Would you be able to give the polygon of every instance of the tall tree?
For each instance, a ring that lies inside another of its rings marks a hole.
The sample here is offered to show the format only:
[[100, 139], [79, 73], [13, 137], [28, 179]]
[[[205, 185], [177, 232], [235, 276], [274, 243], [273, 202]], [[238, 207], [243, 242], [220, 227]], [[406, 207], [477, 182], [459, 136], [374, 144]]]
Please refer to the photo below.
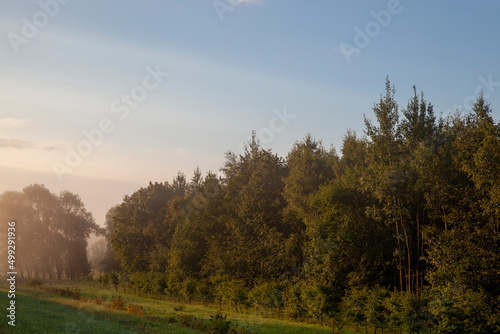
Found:
[[175, 198], [184, 198], [186, 189], [186, 183], [184, 174], [179, 174], [172, 183], [154, 183], [150, 182], [148, 187], [141, 188], [130, 196], [125, 196], [123, 203], [116, 208], [113, 220], [113, 230], [110, 241], [121, 263], [126, 270], [132, 272], [163, 271], [168, 263], [167, 254], [177, 221], [168, 215], [169, 211], [169, 202]]
[[448, 147], [450, 175], [455, 175], [454, 180], [449, 180], [447, 190], [440, 199], [430, 202], [434, 210], [440, 212], [444, 220], [444, 229], [439, 233], [432, 231], [436, 237], [432, 238], [429, 251], [429, 260], [433, 266], [429, 276], [432, 284], [437, 285], [453, 284], [462, 287], [486, 292], [496, 296], [500, 295], [500, 274], [499, 255], [500, 244], [499, 205], [499, 188], [498, 181], [500, 174], [500, 125], [494, 122], [491, 116], [491, 108], [480, 95], [474, 106], [472, 112], [464, 116], [457, 115], [449, 122], [450, 143]]
[[319, 216], [308, 227], [308, 234], [309, 240], [306, 244], [306, 272], [310, 278], [325, 284], [342, 288], [391, 283], [386, 279], [391, 277], [391, 267], [386, 264], [392, 260], [393, 246], [393, 239], [387, 226], [379, 222], [367, 215], [367, 209], [377, 201], [370, 194], [364, 191], [362, 181], [366, 172], [367, 141], [357, 138], [353, 132], [348, 132], [344, 139], [338, 177], [328, 184], [321, 187], [313, 202], [313, 206]]
[[58, 196], [53, 194], [43, 185], [34, 184], [24, 188], [22, 192], [7, 192], [0, 196], [0, 212], [9, 220], [16, 221], [17, 241], [18, 249], [17, 256], [19, 271], [23, 275], [61, 279], [66, 278], [74, 279], [89, 272], [89, 263], [87, 257], [87, 239], [91, 233], [97, 234], [101, 232], [100, 228], [96, 225], [92, 216], [85, 208], [79, 196], [65, 190]]
[[106, 241], [106, 247], [104, 256], [100, 263], [96, 263], [97, 266], [100, 267], [106, 272], [118, 271], [121, 267], [121, 263], [112, 245], [110, 240], [114, 230], [114, 222], [113, 220], [116, 214], [118, 208], [118, 204], [108, 210], [105, 216], [104, 236]]
[[224, 201], [225, 213], [220, 218], [224, 223], [229, 233], [226, 240], [222, 240], [220, 248], [221, 256], [215, 272], [221, 274], [227, 273], [250, 282], [260, 278], [265, 279], [275, 278], [287, 272], [297, 261], [291, 252], [295, 247], [295, 242], [291, 235], [291, 229], [284, 218], [283, 213], [286, 203], [283, 197], [283, 179], [287, 174], [287, 169], [283, 160], [276, 155], [261, 148], [254, 135], [243, 154], [238, 157], [229, 153], [223, 170], [226, 176], [224, 192]]
[[[180, 221], [176, 228], [172, 241], [172, 245], [169, 254], [169, 276], [175, 280], [182, 280], [188, 277], [197, 278], [207, 278], [210, 274], [210, 269], [212, 260], [218, 261], [216, 248], [224, 237], [223, 233], [224, 228], [219, 219], [223, 205], [223, 193], [220, 179], [213, 173], [208, 173], [204, 179], [197, 168], [190, 184], [190, 192], [183, 202], [176, 206], [179, 213]], [[214, 259], [209, 257], [215, 255]]]
[[427, 104], [422, 94], [419, 100], [414, 86], [414, 95], [403, 112], [404, 119], [400, 122], [399, 117], [398, 105], [395, 99], [395, 90], [386, 79], [386, 94], [373, 108], [378, 124], [374, 125], [365, 118], [366, 133], [370, 139], [368, 154], [368, 178], [366, 178], [366, 189], [378, 199], [379, 203], [371, 208], [372, 215], [393, 225], [397, 242], [396, 257], [397, 266], [399, 271], [399, 288], [403, 290], [412, 291], [423, 284], [423, 264], [422, 260], [423, 252], [422, 227], [426, 220], [425, 203], [425, 189], [420, 187], [419, 176], [415, 167], [420, 158], [418, 154], [422, 148], [433, 144], [436, 127], [432, 104]]
[[90, 273], [90, 265], [87, 254], [87, 240], [92, 233], [98, 235], [104, 232], [95, 222], [92, 214], [85, 209], [84, 205], [79, 196], [67, 191], [62, 191], [58, 198], [58, 208], [57, 212], [58, 228], [58, 232], [62, 237], [66, 245], [66, 249], [64, 259], [64, 270], [67, 276], [71, 279], [76, 279], [83, 275]]
[[293, 228], [297, 246], [297, 253], [301, 255], [296, 268], [302, 268], [304, 259], [303, 250], [303, 245], [307, 238], [307, 227], [311, 225], [317, 218], [317, 213], [314, 209], [312, 203], [321, 186], [331, 181], [335, 175], [335, 169], [338, 163], [338, 157], [335, 150], [327, 151], [320, 141], [316, 141], [309, 133], [302, 142], [296, 142], [287, 157], [286, 163], [289, 171], [287, 176], [284, 180], [284, 186], [283, 195], [287, 202], [287, 206], [284, 213], [285, 217]]

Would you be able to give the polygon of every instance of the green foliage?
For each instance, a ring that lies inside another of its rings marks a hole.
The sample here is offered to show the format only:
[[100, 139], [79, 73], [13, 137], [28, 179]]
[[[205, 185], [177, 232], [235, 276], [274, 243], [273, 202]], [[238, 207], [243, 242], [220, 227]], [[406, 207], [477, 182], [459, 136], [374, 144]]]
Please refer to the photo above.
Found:
[[223, 303], [231, 306], [238, 310], [246, 309], [250, 306], [250, 302], [248, 297], [249, 293], [249, 289], [246, 286], [244, 281], [240, 280], [228, 280], [223, 278], [219, 278], [214, 281], [215, 289], [214, 294], [216, 299], [219, 303]]
[[295, 283], [297, 284], [290, 285], [285, 292], [285, 300], [284, 304], [285, 310], [285, 314], [292, 319], [300, 319], [305, 318], [307, 314], [307, 310], [302, 299], [301, 292], [301, 283]]
[[191, 278], [187, 278], [182, 284], [182, 291], [181, 291], [184, 298], [185, 299], [190, 301], [194, 299], [197, 295], [197, 281]]
[[368, 322], [367, 317], [366, 307], [368, 303], [369, 293], [365, 287], [364, 289], [351, 289], [343, 299], [344, 315], [348, 322], [356, 324], [356, 326], [367, 326]]
[[231, 326], [231, 321], [226, 320], [227, 316], [220, 313], [215, 314], [217, 315], [211, 316], [210, 317], [209, 322], [210, 320], [209, 330], [210, 328], [210, 333], [217, 334], [227, 334]]
[[431, 311], [437, 322], [437, 327], [440, 333], [500, 333], [500, 325], [498, 315], [499, 310], [498, 305], [495, 301], [490, 300], [488, 296], [481, 292], [474, 292], [470, 290], [463, 290], [456, 287], [446, 287], [437, 290], [434, 298], [430, 304]]
[[391, 298], [386, 299], [386, 306], [390, 314], [389, 317], [389, 324], [393, 327], [398, 328], [405, 332], [421, 332], [433, 327], [434, 323], [434, 319], [428, 308], [428, 304], [430, 299], [427, 291], [422, 291], [418, 294], [415, 294], [407, 292], [393, 292], [390, 297]]
[[386, 307], [386, 301], [389, 297], [389, 292], [385, 288], [377, 287], [370, 290], [367, 297], [365, 310], [366, 314], [366, 321], [370, 324], [375, 328], [379, 328], [383, 329], [388, 327], [389, 313], [388, 309]]
[[339, 306], [341, 299], [341, 292], [331, 286], [315, 282], [309, 282], [302, 286], [301, 293], [301, 298], [309, 315], [320, 322], [327, 321], [339, 312]]
[[[253, 305], [261, 313], [335, 324], [340, 331], [344, 320], [358, 326], [384, 330], [389, 327], [408, 332], [431, 330], [459, 332], [459, 327], [486, 322], [488, 330], [495, 330], [496, 301], [500, 294], [500, 124], [493, 120], [490, 107], [481, 95], [470, 113], [436, 120], [433, 107], [415, 88], [405, 108], [396, 101], [395, 89], [387, 78], [385, 93], [373, 107], [374, 119], [365, 118], [365, 138], [350, 131], [345, 135], [340, 157], [334, 149], [327, 150], [310, 135], [296, 143], [285, 159], [261, 147], [254, 135], [241, 154], [227, 153], [221, 177], [209, 172], [204, 178], [198, 168], [189, 182], [181, 173], [170, 183], [152, 183], [129, 196], [111, 212], [106, 235], [125, 272], [119, 278], [120, 287], [139, 294], [162, 295], [191, 302], [197, 301], [212, 302], [239, 310], [247, 310]], [[444, 289], [454, 285], [461, 290], [452, 299]], [[17, 194], [5, 194], [4, 201], [17, 203]], [[428, 286], [442, 292], [433, 296], [426, 291]], [[101, 277], [102, 285], [115, 282], [111, 276], [107, 281]]]
[[148, 187], [140, 189], [130, 196], [125, 196], [124, 202], [115, 209], [115, 214], [113, 218], [113, 229], [110, 239], [111, 244], [123, 267], [131, 272], [145, 272], [151, 269], [159, 269], [168, 265], [164, 250], [168, 249], [171, 240], [178, 220], [176, 216], [169, 215], [173, 209], [167, 205], [171, 200], [184, 196], [186, 189], [185, 175], [179, 174], [172, 183], [150, 183]]
[[268, 311], [275, 312], [277, 311], [279, 315], [281, 310], [284, 306], [284, 303], [286, 287], [284, 284], [277, 282], [265, 282], [255, 285], [249, 293], [249, 301], [262, 313], [266, 315]]

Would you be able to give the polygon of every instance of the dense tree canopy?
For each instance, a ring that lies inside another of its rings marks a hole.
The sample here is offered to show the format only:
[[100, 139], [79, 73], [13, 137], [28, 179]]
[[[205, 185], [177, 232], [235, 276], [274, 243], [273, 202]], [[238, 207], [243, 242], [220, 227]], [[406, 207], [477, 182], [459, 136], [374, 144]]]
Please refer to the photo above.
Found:
[[257, 280], [270, 280], [292, 275], [297, 279], [309, 279], [342, 289], [378, 285], [414, 292], [429, 284], [437, 285], [455, 283], [465, 288], [480, 289], [498, 295], [500, 272], [498, 263], [500, 196], [500, 156], [499, 125], [492, 119], [490, 107], [481, 95], [470, 113], [452, 115], [445, 119], [435, 119], [433, 108], [416, 89], [405, 107], [401, 108], [395, 98], [395, 90], [387, 79], [385, 93], [374, 106], [374, 121], [365, 118], [366, 137], [359, 137], [350, 130], [345, 135], [340, 157], [335, 150], [327, 150], [310, 135], [295, 144], [285, 160], [261, 148], [254, 135], [241, 155], [227, 153], [222, 179], [210, 172], [204, 178], [198, 169], [189, 183], [181, 173], [171, 183], [151, 183], [125, 199], [115, 210], [110, 241], [124, 269], [130, 272], [162, 272], [177, 280], [190, 278], [203, 279], [226, 276], [252, 284]]
[[[95, 222], [90, 212], [86, 210], [79, 196], [67, 191], [62, 191], [58, 197], [42, 185], [35, 184], [24, 188], [22, 192], [4, 192], [0, 197], [0, 220], [4, 223], [11, 221], [16, 221], [17, 238], [16, 243], [16, 265], [20, 274], [30, 277], [64, 278], [75, 279], [90, 273], [90, 266], [87, 256], [87, 239], [93, 233], [99, 235], [102, 231]], [[5, 233], [8, 228], [4, 228], [1, 233]]]

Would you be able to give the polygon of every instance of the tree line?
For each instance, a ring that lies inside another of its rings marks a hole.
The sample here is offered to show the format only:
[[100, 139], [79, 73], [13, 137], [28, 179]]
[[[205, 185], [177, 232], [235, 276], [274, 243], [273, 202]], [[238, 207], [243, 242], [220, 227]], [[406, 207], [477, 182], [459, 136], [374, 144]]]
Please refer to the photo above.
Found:
[[341, 151], [327, 149], [310, 135], [295, 144], [285, 159], [261, 147], [254, 135], [242, 154], [227, 153], [222, 177], [210, 172], [204, 177], [198, 168], [190, 181], [180, 172], [172, 182], [152, 183], [129, 196], [111, 211], [112, 219], [108, 224], [109, 240], [123, 268], [129, 272], [163, 272], [179, 281], [188, 277], [199, 279], [228, 275], [250, 284], [256, 280], [273, 280], [285, 276], [318, 280], [344, 288], [375, 285], [391, 286], [401, 291], [415, 292], [426, 285], [454, 283], [498, 295], [500, 263], [497, 259], [499, 243], [500, 177], [499, 123], [493, 120], [490, 107], [480, 95], [471, 112], [436, 119], [431, 105], [415, 90], [406, 107], [401, 108], [395, 100], [395, 91], [387, 79], [385, 95], [374, 106], [375, 123], [365, 117], [365, 136], [359, 137], [351, 130], [345, 134]]
[[[153, 183], [124, 198], [123, 203], [113, 208], [108, 235], [109, 242], [129, 283], [133, 275], [156, 281], [156, 293], [189, 296], [188, 282], [196, 282], [215, 292], [221, 281], [251, 289], [265, 284], [287, 283], [318, 287], [314, 298], [323, 298], [324, 304], [321, 312], [327, 314], [366, 289], [384, 289], [410, 296], [423, 296], [424, 291], [434, 290], [434, 302], [448, 294], [468, 300], [464, 293], [480, 293], [480, 300], [497, 311], [500, 292], [500, 124], [492, 118], [492, 109], [481, 94], [470, 111], [436, 118], [432, 105], [415, 88], [406, 106], [400, 106], [395, 99], [395, 90], [387, 78], [385, 92], [373, 107], [374, 121], [365, 117], [365, 136], [349, 131], [345, 134], [341, 150], [328, 149], [310, 135], [296, 143], [285, 158], [262, 148], [254, 135], [241, 154], [227, 153], [221, 176], [209, 172], [204, 177], [198, 168], [190, 180], [181, 172], [171, 182]], [[492, 309], [479, 322], [499, 322], [488, 318]]]
[[[43, 185], [34, 184], [26, 187], [21, 191], [8, 191], [0, 195], [0, 219], [5, 227], [9, 221], [16, 221], [15, 260], [16, 272], [23, 278], [77, 279], [90, 274], [90, 264], [87, 254], [87, 240], [92, 233], [99, 234], [103, 231], [95, 222], [91, 213], [86, 210], [79, 196], [68, 191], [64, 191], [57, 195], [52, 193]], [[0, 253], [7, 254], [7, 243], [2, 241]], [[0, 231], [0, 237], [6, 241], [6, 227]]]
[[[108, 244], [99, 265], [110, 274], [101, 277], [101, 282], [139, 293], [189, 300], [209, 301], [240, 308], [254, 307], [295, 318], [333, 321], [339, 328], [343, 322], [383, 329], [390, 326], [411, 332], [433, 327], [444, 333], [478, 332], [485, 333], [500, 332], [500, 123], [493, 119], [490, 106], [481, 94], [470, 111], [437, 118], [432, 105], [415, 88], [406, 105], [401, 107], [395, 99], [395, 90], [387, 78], [384, 93], [373, 107], [373, 121], [365, 117], [364, 137], [347, 130], [340, 151], [326, 147], [310, 135], [297, 142], [285, 158], [261, 147], [254, 134], [241, 154], [228, 152], [220, 174], [195, 170], [190, 180], [181, 172], [170, 182], [153, 182], [124, 197], [123, 202], [108, 211], [104, 232]], [[58, 273], [56, 260], [52, 259], [44, 267]], [[98, 230], [91, 220], [86, 220], [87, 232]], [[40, 247], [48, 247], [48, 237], [40, 238]], [[1, 203], [14, 193], [7, 193], [0, 198]], [[56, 231], [64, 238], [63, 227]]]

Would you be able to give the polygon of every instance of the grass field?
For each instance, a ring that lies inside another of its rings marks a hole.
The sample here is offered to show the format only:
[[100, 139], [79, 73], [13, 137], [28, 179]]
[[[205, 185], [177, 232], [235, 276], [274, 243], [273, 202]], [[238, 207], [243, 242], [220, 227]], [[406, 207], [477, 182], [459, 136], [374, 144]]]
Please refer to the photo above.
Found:
[[[43, 286], [50, 286], [60, 288], [80, 288], [80, 295], [78, 300], [68, 297], [62, 297], [42, 290], [29, 287], [18, 282], [16, 289], [16, 328], [8, 325], [7, 311], [8, 301], [5, 285], [0, 286], [0, 322], [0, 333], [134, 333], [204, 333], [194, 328], [204, 327], [206, 333], [211, 323], [211, 317], [218, 313], [217, 308], [212, 306], [183, 304], [137, 296], [98, 287], [97, 283], [83, 282], [45, 282]], [[226, 320], [230, 321], [237, 334], [241, 333], [278, 334], [285, 333], [296, 334], [303, 333], [320, 334], [333, 333], [331, 328], [322, 326], [262, 317], [253, 313], [242, 314], [225, 309], [221, 312], [227, 316]], [[122, 311], [109, 309], [112, 299], [119, 295], [126, 305], [132, 304], [142, 307], [144, 315], [138, 316]], [[90, 302], [90, 298], [101, 296], [103, 301], [101, 305]]]

